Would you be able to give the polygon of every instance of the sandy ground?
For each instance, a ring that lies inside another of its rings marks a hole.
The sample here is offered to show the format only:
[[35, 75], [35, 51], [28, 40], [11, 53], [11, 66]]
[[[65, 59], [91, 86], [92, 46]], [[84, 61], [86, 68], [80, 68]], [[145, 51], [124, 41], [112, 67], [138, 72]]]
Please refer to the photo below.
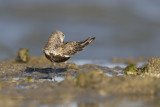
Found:
[[[0, 63], [0, 106], [11, 107], [17, 107], [21, 106], [26, 107], [34, 107], [43, 106], [47, 107], [54, 106], [60, 107], [62, 106], [85, 107], [113, 106], [114, 107], [121, 106], [125, 107], [129, 106], [140, 107], [153, 106], [158, 107], [160, 103], [159, 101], [160, 93], [160, 85], [159, 72], [160, 74], [159, 60], [160, 58], [151, 58], [147, 65], [147, 72], [141, 74], [135, 75], [123, 75], [124, 68], [118, 67], [111, 68], [107, 67], [88, 64], [83, 65], [79, 66], [74, 63], [60, 63], [56, 65], [56, 73], [48, 60], [42, 55], [41, 57], [30, 57], [27, 63], [18, 62], [14, 59], [8, 60], [7, 61], [1, 60]], [[116, 71], [121, 71], [122, 75], [120, 77]], [[111, 74], [110, 76], [107, 74]]]

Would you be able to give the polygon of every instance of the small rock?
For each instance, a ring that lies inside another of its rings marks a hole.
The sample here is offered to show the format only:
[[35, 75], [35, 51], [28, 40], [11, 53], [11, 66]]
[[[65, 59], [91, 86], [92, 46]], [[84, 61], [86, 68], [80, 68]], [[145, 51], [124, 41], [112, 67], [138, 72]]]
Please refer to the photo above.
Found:
[[26, 49], [21, 48], [21, 50], [20, 48], [17, 54], [17, 59], [15, 59], [19, 62], [24, 62], [24, 63], [28, 62], [29, 58], [29, 51], [30, 50]]

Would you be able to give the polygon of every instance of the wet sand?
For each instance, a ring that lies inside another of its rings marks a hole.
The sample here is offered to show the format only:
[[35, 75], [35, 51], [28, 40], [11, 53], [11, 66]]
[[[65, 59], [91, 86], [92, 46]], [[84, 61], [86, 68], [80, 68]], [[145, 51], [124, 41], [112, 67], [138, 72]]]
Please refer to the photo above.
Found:
[[125, 107], [130, 106], [138, 107], [153, 106], [158, 107], [160, 103], [159, 101], [160, 89], [160, 84], [159, 73], [160, 69], [159, 65], [160, 63], [159, 58], [151, 58], [147, 64], [147, 72], [135, 75], [127, 75], [123, 73], [124, 68], [117, 66], [113, 68], [110, 68], [106, 66], [92, 65], [94, 64], [77, 65], [74, 63], [61, 63], [57, 64], [57, 68], [56, 72], [51, 68], [51, 64], [43, 55], [39, 57], [30, 57], [28, 62], [26, 63], [19, 62], [14, 59], [6, 60], [8, 61], [1, 60], [0, 63], [0, 106], [11, 107], [17, 107], [21, 106], [28, 107], [34, 107], [43, 106], [48, 107], [55, 106], [59, 107], [62, 106], [85, 107], [98, 107], [101, 105], [102, 107], [109, 106], [118, 107], [116, 106], [121, 106]]

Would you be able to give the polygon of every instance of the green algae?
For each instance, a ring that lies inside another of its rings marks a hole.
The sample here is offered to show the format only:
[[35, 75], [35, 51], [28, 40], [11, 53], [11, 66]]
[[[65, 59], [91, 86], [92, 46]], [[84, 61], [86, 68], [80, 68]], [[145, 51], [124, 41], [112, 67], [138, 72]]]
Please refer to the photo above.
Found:
[[17, 56], [16, 60], [19, 62], [24, 62], [25, 63], [29, 61], [29, 50], [27, 49], [22, 48], [18, 50], [20, 51], [17, 52]]
[[151, 76], [158, 77], [160, 76], [160, 57], [153, 57], [148, 60], [148, 64], [146, 64], [138, 68], [137, 68], [135, 64], [131, 64], [129, 65], [124, 69], [123, 70], [124, 74], [128, 75], [131, 74], [135, 75], [146, 74]]
[[132, 65], [129, 65], [123, 70], [126, 75], [132, 74], [135, 75], [137, 74], [137, 68], [135, 64], [130, 64]]
[[139, 68], [137, 68], [137, 73], [140, 74], [147, 74], [148, 72], [148, 70], [147, 65], [145, 65]]
[[136, 68], [138, 67], [134, 64], [131, 64], [129, 65], [123, 69], [124, 74], [128, 75], [132, 75], [130, 74], [135, 75], [147, 74], [148, 72], [148, 70], [147, 65], [143, 65], [142, 67]]

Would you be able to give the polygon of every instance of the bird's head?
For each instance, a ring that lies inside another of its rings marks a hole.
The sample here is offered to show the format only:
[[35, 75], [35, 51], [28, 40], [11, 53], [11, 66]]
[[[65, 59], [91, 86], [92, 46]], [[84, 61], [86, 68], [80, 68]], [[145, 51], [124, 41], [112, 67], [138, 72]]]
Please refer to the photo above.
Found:
[[58, 31], [55, 31], [55, 34], [58, 39], [62, 42], [64, 42], [65, 35], [60, 31], [56, 30]]
[[57, 30], [58, 31], [53, 32], [48, 41], [50, 43], [62, 43], [64, 40], [65, 36], [62, 32]]

